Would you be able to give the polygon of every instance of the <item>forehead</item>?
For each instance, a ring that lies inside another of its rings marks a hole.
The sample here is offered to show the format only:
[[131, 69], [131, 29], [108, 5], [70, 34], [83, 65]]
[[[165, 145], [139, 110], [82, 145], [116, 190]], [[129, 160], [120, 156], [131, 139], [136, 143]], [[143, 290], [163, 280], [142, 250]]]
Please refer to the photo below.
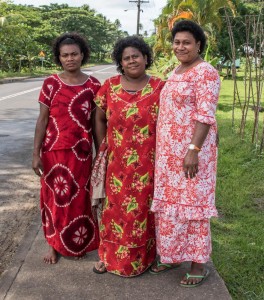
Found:
[[65, 53], [81, 52], [80, 51], [80, 49], [78, 45], [76, 44], [67, 44], [65, 45], [61, 45], [60, 48], [60, 54]]
[[193, 35], [193, 34], [188, 31], [183, 31], [181, 32], [177, 32], [175, 35], [174, 40], [195, 40], [194, 36]]
[[136, 54], [139, 55], [141, 54], [142, 56], [142, 54], [137, 48], [131, 47], [127, 47], [123, 50], [122, 57], [134, 55]]

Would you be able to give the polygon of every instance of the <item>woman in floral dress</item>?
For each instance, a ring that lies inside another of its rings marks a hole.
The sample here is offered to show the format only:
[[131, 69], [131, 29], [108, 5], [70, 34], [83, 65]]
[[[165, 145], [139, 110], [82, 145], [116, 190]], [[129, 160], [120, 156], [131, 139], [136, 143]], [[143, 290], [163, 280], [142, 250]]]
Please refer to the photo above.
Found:
[[82, 256], [87, 252], [98, 248], [99, 237], [97, 224], [92, 215], [89, 194], [89, 182], [91, 171], [92, 151], [91, 113], [94, 106], [93, 98], [100, 87], [98, 80], [81, 72], [81, 65], [85, 64], [89, 57], [89, 49], [85, 40], [76, 33], [68, 33], [56, 38], [53, 48], [55, 62], [63, 68], [63, 72], [49, 76], [44, 82], [39, 96], [40, 112], [36, 125], [32, 166], [34, 171], [41, 179], [41, 205], [42, 223], [45, 237], [50, 247], [49, 251], [44, 258], [44, 262], [50, 264], [56, 263], [59, 255], [78, 257]]
[[99, 273], [109, 272], [126, 277], [135, 276], [144, 272], [152, 263], [156, 257], [154, 215], [149, 211], [153, 196], [154, 172], [154, 155], [157, 117], [159, 101], [159, 96], [163, 83], [160, 79], [146, 75], [146, 69], [152, 64], [152, 58], [150, 48], [140, 37], [128, 37], [117, 42], [114, 49], [113, 58], [117, 65], [117, 69], [121, 74], [107, 80], [98, 92], [95, 101], [97, 106], [95, 120], [96, 137], [97, 145], [101, 144], [106, 134], [107, 142], [107, 152], [106, 197], [104, 201], [100, 230], [100, 240], [99, 253], [100, 261], [95, 264], [94, 272]]
[[210, 272], [204, 265], [209, 259], [211, 251], [210, 218], [217, 215], [215, 204], [216, 165], [217, 161], [217, 128], [215, 114], [219, 94], [220, 82], [218, 72], [209, 64], [203, 61], [200, 56], [204, 49], [206, 40], [203, 30], [194, 22], [186, 20], [176, 24], [172, 31], [173, 43], [173, 50], [180, 63], [167, 81], [161, 93], [160, 108], [157, 129], [157, 149], [155, 176], [155, 189], [152, 209], [155, 213], [157, 238], [157, 247], [161, 263], [158, 262], [152, 266], [151, 272], [156, 274], [172, 267], [172, 263], [178, 264], [185, 261], [191, 261], [191, 269], [180, 282], [183, 287], [193, 287], [201, 284]]

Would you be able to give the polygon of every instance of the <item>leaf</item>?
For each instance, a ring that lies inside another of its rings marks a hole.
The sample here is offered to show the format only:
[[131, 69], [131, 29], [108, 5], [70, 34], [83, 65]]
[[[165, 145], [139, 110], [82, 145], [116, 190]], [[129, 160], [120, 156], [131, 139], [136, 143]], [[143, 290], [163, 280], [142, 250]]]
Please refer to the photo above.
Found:
[[135, 262], [131, 262], [131, 264], [134, 270], [137, 270], [140, 265], [141, 264], [137, 261], [133, 261]]
[[137, 113], [138, 113], [138, 108], [136, 107], [132, 107], [128, 109], [126, 114], [126, 118], [128, 118], [133, 115]]
[[119, 180], [114, 176], [113, 177], [113, 182], [115, 187], [122, 187], [122, 182]]
[[149, 131], [149, 126], [148, 125], [140, 129], [140, 133], [142, 133], [144, 135], [148, 135]]
[[122, 233], [123, 233], [123, 228], [119, 225], [114, 222], [113, 223], [114, 227], [117, 232]]
[[115, 128], [114, 131], [116, 138], [120, 141], [124, 140], [123, 139], [123, 137]]
[[145, 96], [146, 94], [150, 94], [153, 90], [153, 89], [150, 84], [147, 84], [142, 91], [141, 96]]
[[124, 252], [124, 251], [126, 247], [122, 246], [120, 246], [117, 251], [117, 253], [121, 253]]
[[138, 154], [133, 154], [129, 156], [127, 160], [127, 166], [128, 166], [137, 161], [138, 161], [139, 158]]
[[120, 84], [118, 85], [113, 85], [112, 88], [115, 93], [119, 93], [122, 87], [122, 85]]
[[140, 182], [143, 182], [145, 185], [149, 180], [149, 173], [146, 173], [146, 174], [140, 177]]
[[108, 202], [108, 197], [106, 197], [104, 201], [103, 207], [105, 208], [103, 209], [107, 209], [108, 208], [109, 200]]
[[140, 228], [144, 230], [146, 230], [147, 219], [146, 219], [141, 223], [140, 224]]
[[133, 201], [132, 201], [128, 204], [127, 209], [127, 211], [128, 213], [138, 208], [138, 204], [135, 200]]

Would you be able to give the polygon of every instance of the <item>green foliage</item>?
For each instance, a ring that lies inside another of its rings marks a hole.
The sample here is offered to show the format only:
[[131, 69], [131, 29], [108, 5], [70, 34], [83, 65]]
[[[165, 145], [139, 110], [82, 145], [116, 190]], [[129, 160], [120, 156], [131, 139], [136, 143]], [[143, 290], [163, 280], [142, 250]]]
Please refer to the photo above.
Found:
[[45, 59], [45, 65], [52, 66], [52, 60], [51, 45], [55, 37], [65, 32], [77, 31], [86, 37], [91, 48], [92, 60], [102, 61], [110, 57], [111, 50], [115, 41], [126, 34], [120, 30], [120, 23], [118, 19], [113, 23], [102, 15], [97, 13], [87, 5], [80, 7], [70, 7], [66, 4], [51, 4], [38, 7], [23, 5], [16, 5], [0, 1], [0, 38], [1, 42], [0, 47], [0, 69], [2, 72], [15, 71], [21, 72], [25, 68], [31, 70], [41, 65], [38, 55], [41, 50], [46, 54]]
[[[218, 166], [216, 200], [217, 205], [220, 217], [212, 221], [213, 253], [213, 261], [218, 271], [225, 282], [233, 298], [238, 300], [249, 299], [264, 299], [264, 290], [263, 286], [264, 274], [264, 236], [263, 232], [264, 224], [264, 186], [263, 182], [264, 172], [264, 162], [263, 157], [259, 155], [258, 149], [254, 148], [251, 144], [251, 132], [250, 127], [244, 141], [242, 141], [236, 131], [236, 129], [232, 130], [231, 124], [232, 104], [232, 88], [233, 82], [230, 80], [225, 80], [222, 84], [221, 94], [217, 112], [220, 140]], [[240, 118], [236, 118], [236, 128], [238, 128]]]

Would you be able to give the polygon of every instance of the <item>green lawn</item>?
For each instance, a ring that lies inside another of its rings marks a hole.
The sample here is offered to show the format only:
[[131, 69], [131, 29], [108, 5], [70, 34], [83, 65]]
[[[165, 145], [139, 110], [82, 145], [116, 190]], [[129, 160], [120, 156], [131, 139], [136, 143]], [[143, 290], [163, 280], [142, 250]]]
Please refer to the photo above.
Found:
[[[244, 141], [242, 141], [237, 133], [240, 122], [241, 113], [239, 109], [236, 110], [235, 128], [232, 130], [232, 98], [233, 82], [230, 80], [223, 80], [217, 115], [220, 139], [218, 166], [216, 201], [220, 217], [212, 220], [213, 253], [212, 257], [215, 265], [218, 271], [224, 280], [230, 293], [234, 299], [264, 299], [264, 179], [264, 160], [263, 156], [259, 155], [259, 151], [251, 143], [252, 121], [248, 123], [247, 129]], [[249, 111], [249, 120], [253, 120], [253, 111]], [[264, 113], [261, 113], [261, 122], [263, 122]]]

